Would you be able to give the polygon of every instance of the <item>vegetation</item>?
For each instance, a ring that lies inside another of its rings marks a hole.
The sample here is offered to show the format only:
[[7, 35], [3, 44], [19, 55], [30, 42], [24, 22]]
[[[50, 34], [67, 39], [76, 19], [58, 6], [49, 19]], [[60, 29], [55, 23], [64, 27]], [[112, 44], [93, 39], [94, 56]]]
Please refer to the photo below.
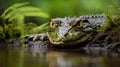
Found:
[[[17, 3], [11, 6], [4, 11], [1, 15], [1, 18], [0, 16], [2, 23], [1, 21], [0, 32], [0, 40], [3, 39], [3, 40], [8, 39], [13, 40], [14, 38], [18, 38], [22, 36], [24, 36], [24, 34], [30, 34], [35, 32], [37, 31], [31, 30], [37, 28], [39, 29], [38, 26], [34, 23], [27, 23], [26, 25], [24, 20], [26, 16], [37, 16], [45, 18], [48, 18], [49, 17], [47, 13], [44, 12], [39, 8], [27, 5], [30, 3], [26, 2], [23, 2], [25, 3]], [[39, 27], [43, 27], [43, 25], [39, 26]], [[46, 24], [45, 22], [44, 27]], [[38, 30], [37, 32], [39, 32]]]
[[[99, 32], [96, 36], [89, 44], [91, 46], [99, 46], [104, 47], [108, 49], [113, 49], [118, 51], [120, 46], [120, 14], [119, 10], [120, 12], [120, 7], [110, 6], [109, 8], [105, 13], [105, 14], [107, 18], [106, 20], [108, 20], [106, 22], [108, 23], [102, 27], [99, 31]], [[98, 44], [100, 45], [97, 45]]]

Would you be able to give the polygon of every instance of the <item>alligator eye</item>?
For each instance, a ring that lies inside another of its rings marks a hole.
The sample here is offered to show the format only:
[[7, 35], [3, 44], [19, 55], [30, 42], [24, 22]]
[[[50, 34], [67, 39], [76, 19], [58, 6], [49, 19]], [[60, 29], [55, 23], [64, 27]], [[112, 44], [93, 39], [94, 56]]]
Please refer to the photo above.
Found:
[[53, 28], [58, 27], [58, 23], [54, 22], [51, 21], [50, 23], [50, 27]]
[[78, 23], [77, 23], [75, 27], [77, 30], [81, 28], [83, 26], [83, 22], [82, 21]]

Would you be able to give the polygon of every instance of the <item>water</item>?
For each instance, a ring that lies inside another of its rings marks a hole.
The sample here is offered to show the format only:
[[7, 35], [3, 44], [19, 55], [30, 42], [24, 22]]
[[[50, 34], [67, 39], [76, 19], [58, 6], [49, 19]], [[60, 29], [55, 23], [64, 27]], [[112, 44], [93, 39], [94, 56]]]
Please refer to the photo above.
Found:
[[120, 65], [120, 53], [115, 52], [107, 50], [96, 48], [89, 48], [91, 49], [86, 48], [85, 50], [81, 49], [49, 49], [45, 47], [39, 48], [41, 47], [36, 47], [24, 48], [22, 49], [18, 47], [11, 47], [7, 49], [1, 49], [0, 52], [0, 67], [119, 67]]

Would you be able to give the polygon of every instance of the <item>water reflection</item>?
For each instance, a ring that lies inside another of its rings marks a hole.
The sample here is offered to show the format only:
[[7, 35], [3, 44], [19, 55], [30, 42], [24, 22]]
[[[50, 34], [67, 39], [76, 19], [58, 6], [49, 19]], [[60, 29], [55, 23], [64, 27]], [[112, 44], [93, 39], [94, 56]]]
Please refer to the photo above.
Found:
[[119, 53], [114, 52], [106, 50], [101, 50], [97, 48], [98, 49], [89, 48], [89, 51], [88, 48], [84, 50], [82, 49], [74, 49], [76, 50], [72, 49], [73, 50], [65, 49], [61, 49], [63, 50], [59, 49], [60, 50], [55, 49], [56, 50], [52, 49], [51, 51], [51, 49], [35, 46], [34, 47], [26, 48], [22, 49], [22, 50], [17, 48], [10, 50], [12, 49], [6, 50], [0, 50], [0, 67], [116, 67], [120, 66], [120, 57]]
[[55, 52], [51, 52], [47, 54], [47, 60], [49, 63], [49, 67], [102, 67], [102, 63], [101, 58], [95, 58], [83, 56], [78, 55], [74, 54], [70, 54], [60, 53]]

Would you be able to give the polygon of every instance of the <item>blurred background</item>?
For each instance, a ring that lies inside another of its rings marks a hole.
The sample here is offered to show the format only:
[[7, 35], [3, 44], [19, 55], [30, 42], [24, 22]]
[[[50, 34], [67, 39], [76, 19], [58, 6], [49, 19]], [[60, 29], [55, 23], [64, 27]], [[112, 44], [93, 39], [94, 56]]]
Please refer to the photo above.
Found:
[[37, 7], [41, 9], [42, 9], [42, 11], [49, 15], [49, 18], [37, 17], [33, 16], [35, 17], [29, 16], [31, 17], [25, 17], [25, 21], [26, 23], [33, 22], [37, 24], [38, 25], [40, 25], [47, 22], [50, 22], [50, 19], [53, 18], [60, 17], [71, 16], [71, 17], [83, 15], [94, 14], [102, 14], [110, 7], [108, 6], [117, 5], [117, 7], [120, 3], [120, 0], [0, 0], [0, 10], [4, 10], [3, 11], [5, 10], [12, 5], [16, 3], [20, 3], [29, 2], [29, 5], [32, 6]]
[[[29, 5], [32, 6], [37, 7], [41, 9], [42, 9], [42, 11], [49, 15], [49, 18], [38, 17], [34, 16], [25, 17], [25, 23], [29, 23], [32, 22], [38, 25], [40, 25], [47, 22], [50, 22], [50, 19], [53, 18], [60, 17], [71, 16], [71, 17], [83, 15], [94, 14], [103, 14], [107, 9], [111, 9], [109, 7], [113, 5], [119, 6], [118, 5], [120, 4], [120, 0], [0, 0], [0, 13], [1, 15], [3, 10], [4, 11], [8, 8], [14, 4], [19, 3], [29, 2]], [[115, 11], [119, 11], [117, 10], [115, 9]], [[44, 26], [45, 28], [45, 25], [43, 25]], [[43, 27], [39, 27], [42, 28], [43, 28]], [[47, 26], [49, 26], [48, 24]]]
[[50, 18], [58, 17], [71, 16], [77, 16], [89, 14], [103, 13], [104, 10], [108, 8], [108, 6], [115, 4], [120, 4], [120, 1], [118, 0], [0, 0], [0, 8], [3, 8], [4, 10], [10, 6], [16, 3], [27, 2], [31, 3], [30, 4], [30, 5], [35, 6], [40, 8], [45, 12], [47, 12], [50, 16]]

